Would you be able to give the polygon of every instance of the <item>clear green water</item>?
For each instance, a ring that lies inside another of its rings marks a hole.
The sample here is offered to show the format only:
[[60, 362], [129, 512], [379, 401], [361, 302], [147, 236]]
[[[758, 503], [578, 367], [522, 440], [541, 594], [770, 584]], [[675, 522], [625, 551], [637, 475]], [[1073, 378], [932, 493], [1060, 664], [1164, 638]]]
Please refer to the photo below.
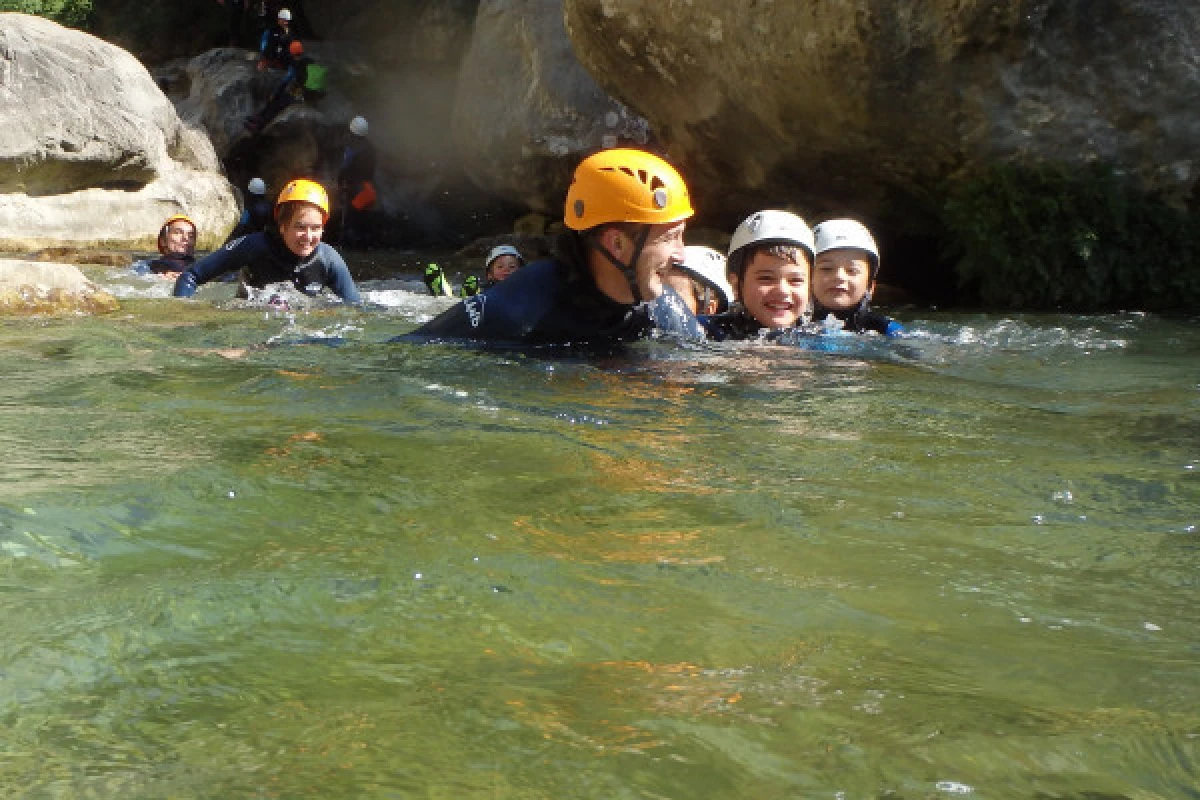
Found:
[[[0, 603], [0, 795], [25, 797], [736, 798], [1200, 798], [1200, 334], [1194, 322], [1145, 317], [907, 317], [919, 338], [844, 355], [777, 347], [690, 349], [648, 343], [621, 357], [581, 360], [384, 343], [433, 310], [430, 300], [391, 293], [389, 309], [287, 315], [134, 296], [115, 317], [0, 322]], [[312, 334], [341, 333], [338, 346], [302, 343]]]

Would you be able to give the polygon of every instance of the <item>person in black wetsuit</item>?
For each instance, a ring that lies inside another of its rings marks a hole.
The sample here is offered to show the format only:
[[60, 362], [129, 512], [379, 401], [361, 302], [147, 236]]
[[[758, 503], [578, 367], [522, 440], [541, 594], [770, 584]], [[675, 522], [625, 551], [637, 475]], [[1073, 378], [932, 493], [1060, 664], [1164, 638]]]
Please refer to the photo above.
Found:
[[809, 280], [814, 246], [813, 233], [802, 218], [788, 211], [764, 210], [751, 215], [738, 226], [731, 240], [727, 264], [730, 278], [739, 300], [728, 312], [700, 318], [709, 336], [717, 340], [753, 338], [762, 335], [770, 335], [805, 323], [809, 313]]
[[248, 182], [244, 208], [237, 224], [227, 239], [226, 244], [249, 234], [263, 231], [270, 225], [272, 214], [272, 206], [266, 195], [267, 186], [261, 178], [255, 177]]
[[291, 28], [292, 15], [290, 9], [285, 8], [278, 10], [275, 23], [264, 30], [260, 43], [260, 57], [257, 67], [260, 71], [270, 68], [275, 69], [287, 69], [291, 62], [289, 47], [294, 37]]
[[297, 290], [314, 296], [326, 287], [347, 303], [360, 303], [360, 295], [344, 261], [332, 247], [320, 241], [329, 213], [329, 201], [325, 189], [314, 181], [299, 179], [286, 184], [275, 205], [275, 217], [278, 227], [235, 240], [196, 263], [181, 273], [174, 287], [175, 297], [192, 297], [199, 285], [240, 268], [243, 285], [261, 288], [269, 283], [290, 281]]
[[192, 266], [195, 261], [194, 255], [197, 238], [197, 227], [192, 219], [185, 215], [175, 215], [168, 218], [161, 227], [157, 240], [157, 246], [161, 256], [149, 262], [147, 268], [149, 272], [164, 278], [176, 279], [182, 272]]
[[815, 227], [815, 259], [813, 275], [814, 320], [821, 322], [831, 315], [842, 323], [845, 330], [861, 333], [873, 331], [886, 336], [894, 336], [903, 332], [903, 326], [883, 314], [870, 310], [870, 303], [880, 266], [878, 248], [868, 229], [854, 219], [832, 219]]
[[376, 204], [377, 194], [374, 183], [377, 164], [377, 153], [374, 145], [368, 137], [369, 125], [364, 117], [356, 116], [349, 123], [350, 139], [345, 148], [337, 179], [340, 205], [342, 209], [342, 243], [351, 246], [363, 244], [367, 233], [367, 214]]
[[566, 230], [559, 238], [555, 257], [533, 263], [488, 290], [462, 301], [407, 337], [494, 340], [528, 344], [608, 343], [640, 339], [654, 329], [701, 339], [704, 335], [680, 297], [663, 282], [667, 271], [683, 260], [683, 232], [693, 212], [687, 188], [677, 170], [655, 155], [632, 149], [611, 149], [594, 154], [577, 165], [564, 207]]

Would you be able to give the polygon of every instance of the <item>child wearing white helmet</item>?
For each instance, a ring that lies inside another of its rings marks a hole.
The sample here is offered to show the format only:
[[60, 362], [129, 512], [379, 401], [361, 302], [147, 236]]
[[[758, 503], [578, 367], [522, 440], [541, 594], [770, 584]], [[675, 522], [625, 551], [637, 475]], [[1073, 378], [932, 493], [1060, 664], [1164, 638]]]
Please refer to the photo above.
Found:
[[670, 269], [665, 280], [680, 296], [694, 315], [711, 315], [726, 312], [733, 302], [733, 291], [726, 275], [726, 257], [708, 246], [689, 245], [684, 247], [684, 261]]
[[778, 210], [763, 210], [750, 215], [736, 229], [731, 240], [728, 261], [728, 273], [740, 302], [725, 313], [705, 318], [702, 322], [710, 337], [718, 340], [753, 338], [765, 332], [791, 328], [807, 321], [809, 314], [809, 283], [814, 244], [812, 231], [801, 217], [790, 212]]
[[292, 14], [288, 8], [283, 8], [278, 11], [274, 24], [269, 24], [263, 33], [260, 43], [260, 56], [257, 67], [260, 72], [268, 68], [275, 69], [287, 69], [290, 65], [292, 57], [289, 51], [294, 35], [291, 28]]
[[[470, 297], [493, 287], [511, 276], [526, 263], [519, 250], [511, 245], [498, 245], [490, 250], [485, 259], [484, 270], [484, 277], [482, 284], [476, 275], [469, 275], [465, 277], [459, 293], [463, 297]], [[427, 267], [426, 280], [432, 294], [437, 295], [437, 287], [430, 284], [431, 278]]]
[[841, 321], [846, 330], [860, 333], [873, 331], [892, 337], [902, 332], [903, 327], [886, 316], [870, 310], [870, 302], [880, 267], [879, 251], [871, 232], [861, 223], [852, 219], [832, 219], [817, 225], [815, 229], [815, 259], [813, 277], [814, 318], [819, 322], [831, 316]]

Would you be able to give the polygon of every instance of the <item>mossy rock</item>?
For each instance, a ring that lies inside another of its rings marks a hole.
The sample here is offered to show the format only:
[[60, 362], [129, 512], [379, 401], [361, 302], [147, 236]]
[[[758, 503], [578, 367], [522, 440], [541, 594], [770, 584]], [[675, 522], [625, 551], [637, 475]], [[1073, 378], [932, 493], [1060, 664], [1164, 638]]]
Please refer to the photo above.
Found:
[[119, 310], [119, 304], [113, 295], [98, 288], [81, 273], [77, 267], [68, 264], [44, 263], [4, 259], [0, 261], [0, 314], [17, 315], [103, 314]]

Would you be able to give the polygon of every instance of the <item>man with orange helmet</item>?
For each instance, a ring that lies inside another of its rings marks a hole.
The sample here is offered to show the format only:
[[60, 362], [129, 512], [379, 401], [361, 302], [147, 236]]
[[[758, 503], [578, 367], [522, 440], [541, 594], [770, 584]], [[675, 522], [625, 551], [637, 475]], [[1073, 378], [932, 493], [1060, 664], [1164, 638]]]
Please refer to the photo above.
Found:
[[344, 261], [338, 253], [321, 239], [329, 214], [329, 200], [326, 190], [317, 182], [298, 178], [288, 183], [279, 194], [274, 211], [276, 227], [236, 239], [186, 269], [175, 283], [174, 296], [191, 298], [198, 286], [229, 272], [240, 269], [243, 285], [261, 288], [269, 283], [290, 282], [299, 291], [315, 296], [326, 287], [347, 303], [360, 303], [359, 293]]
[[173, 279], [194, 263], [197, 238], [197, 226], [191, 218], [181, 213], [170, 217], [162, 224], [157, 240], [157, 246], [161, 256], [149, 262], [148, 271], [156, 275]]
[[555, 257], [529, 265], [495, 286], [462, 302], [414, 332], [416, 336], [519, 341], [530, 343], [574, 343], [592, 341], [627, 341], [640, 338], [654, 329], [702, 338], [696, 319], [663, 279], [673, 266], [683, 262], [685, 222], [694, 214], [687, 188], [680, 174], [663, 159], [643, 151], [621, 148], [602, 151], [583, 160], [576, 169], [565, 203], [565, 231], [560, 238]]

